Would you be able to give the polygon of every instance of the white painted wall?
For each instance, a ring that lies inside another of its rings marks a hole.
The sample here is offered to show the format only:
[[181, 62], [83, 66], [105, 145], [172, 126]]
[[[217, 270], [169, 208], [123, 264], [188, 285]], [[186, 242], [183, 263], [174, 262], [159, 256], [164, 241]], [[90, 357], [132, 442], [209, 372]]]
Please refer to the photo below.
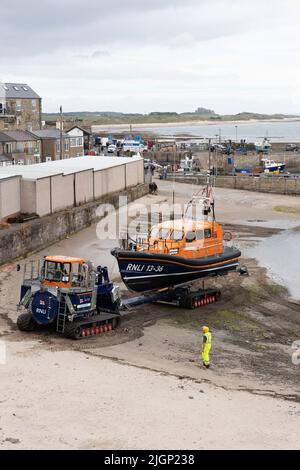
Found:
[[36, 193], [36, 180], [30, 180], [22, 179], [21, 182], [21, 212], [24, 213], [36, 213], [37, 209], [36, 200], [37, 200]]
[[36, 213], [41, 217], [47, 215], [51, 213], [50, 188], [50, 177], [45, 177], [47, 178], [42, 178], [37, 180], [36, 183]]
[[126, 187], [128, 188], [134, 186], [136, 186], [138, 183], [138, 165], [137, 167], [138, 162], [135, 162], [134, 160], [134, 162], [126, 164]]
[[[58, 211], [74, 205], [74, 201], [80, 205], [93, 200], [94, 194], [96, 199], [108, 194], [124, 190], [126, 185], [130, 187], [143, 182], [143, 159], [114, 158], [106, 157], [83, 157], [69, 160], [21, 167], [0, 169], [0, 218], [6, 217], [20, 211], [26, 213], [35, 213], [41, 216], [49, 214], [52, 207], [52, 212]], [[15, 183], [4, 183], [7, 179], [5, 171], [7, 171], [7, 176], [11, 176]], [[52, 182], [50, 191], [50, 179]], [[6, 188], [3, 193], [2, 188]]]
[[125, 165], [114, 167], [113, 167], [106, 170], [107, 172], [107, 193], [111, 193], [124, 190], [125, 188]]
[[72, 207], [74, 204], [74, 173], [69, 175], [55, 175], [51, 176], [51, 187], [52, 209], [52, 213], [57, 211], [62, 210], [68, 207]]
[[82, 172], [75, 173], [75, 192], [76, 204], [83, 204], [92, 200], [93, 200], [93, 187], [94, 181], [93, 174], [93, 170], [80, 171]]
[[140, 160], [136, 162], [137, 164], [138, 179], [138, 183], [140, 184], [144, 183], [144, 161], [142, 160]]
[[108, 170], [101, 170], [97, 171], [94, 171], [94, 195], [95, 199], [98, 199], [104, 195], [108, 193]]
[[84, 132], [80, 129], [76, 127], [75, 128], [67, 132], [67, 134], [71, 137], [82, 137], [84, 136]]
[[20, 176], [16, 176], [10, 177], [4, 179], [0, 179], [0, 220], [6, 218], [15, 214], [19, 213], [21, 209], [20, 204], [21, 180]]

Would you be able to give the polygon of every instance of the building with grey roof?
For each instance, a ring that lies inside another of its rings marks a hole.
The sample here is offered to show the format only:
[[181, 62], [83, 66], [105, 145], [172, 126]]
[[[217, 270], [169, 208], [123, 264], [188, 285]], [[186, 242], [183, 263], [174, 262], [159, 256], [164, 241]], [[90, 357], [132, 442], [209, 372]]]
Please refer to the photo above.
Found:
[[26, 84], [12, 83], [1, 83], [0, 86], [0, 98], [4, 97], [10, 99], [39, 99], [41, 98], [30, 86]]
[[[60, 130], [55, 128], [44, 128], [46, 129], [35, 130], [31, 131], [32, 134], [37, 137], [41, 139], [59, 139], [60, 137]], [[62, 132], [62, 136], [63, 138], [67, 138], [69, 137], [67, 133]]]
[[[73, 157], [82, 156], [84, 153], [84, 142], [83, 137], [79, 138], [75, 138], [67, 133], [63, 132], [61, 133], [59, 129], [53, 128], [45, 128], [47, 129], [35, 130], [30, 133], [41, 140], [42, 150], [42, 161], [44, 162], [48, 161], [63, 160], [68, 159]], [[73, 144], [75, 139], [75, 145]]]
[[6, 83], [0, 82], [0, 132], [4, 131], [40, 129], [41, 127], [42, 99], [29, 85], [22, 83]]
[[41, 162], [41, 140], [36, 136], [27, 131], [17, 130], [15, 131], [0, 132], [0, 166], [5, 166], [15, 164], [27, 165]]

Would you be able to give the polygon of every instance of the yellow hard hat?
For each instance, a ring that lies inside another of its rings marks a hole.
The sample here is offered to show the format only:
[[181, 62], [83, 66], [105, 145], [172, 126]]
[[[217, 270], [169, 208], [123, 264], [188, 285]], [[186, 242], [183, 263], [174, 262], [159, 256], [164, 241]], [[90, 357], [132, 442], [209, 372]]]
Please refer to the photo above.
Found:
[[203, 333], [208, 333], [209, 331], [209, 327], [205, 326], [203, 326], [202, 329]]

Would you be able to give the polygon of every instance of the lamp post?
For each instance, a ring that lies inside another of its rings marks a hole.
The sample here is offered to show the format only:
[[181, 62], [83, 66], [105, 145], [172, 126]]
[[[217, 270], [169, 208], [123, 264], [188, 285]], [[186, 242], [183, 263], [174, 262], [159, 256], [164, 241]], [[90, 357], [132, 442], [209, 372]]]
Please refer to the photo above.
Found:
[[63, 158], [63, 121], [62, 106], [60, 106], [60, 160], [64, 159]]

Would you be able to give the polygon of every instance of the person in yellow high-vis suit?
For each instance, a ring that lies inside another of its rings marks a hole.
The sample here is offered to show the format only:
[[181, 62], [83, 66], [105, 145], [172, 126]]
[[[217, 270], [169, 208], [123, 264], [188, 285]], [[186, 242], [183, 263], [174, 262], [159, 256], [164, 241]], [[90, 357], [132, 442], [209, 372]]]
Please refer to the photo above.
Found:
[[207, 325], [202, 328], [203, 333], [202, 342], [202, 359], [203, 367], [205, 368], [209, 368], [210, 366], [210, 362], [209, 355], [211, 348], [212, 340], [212, 336]]

